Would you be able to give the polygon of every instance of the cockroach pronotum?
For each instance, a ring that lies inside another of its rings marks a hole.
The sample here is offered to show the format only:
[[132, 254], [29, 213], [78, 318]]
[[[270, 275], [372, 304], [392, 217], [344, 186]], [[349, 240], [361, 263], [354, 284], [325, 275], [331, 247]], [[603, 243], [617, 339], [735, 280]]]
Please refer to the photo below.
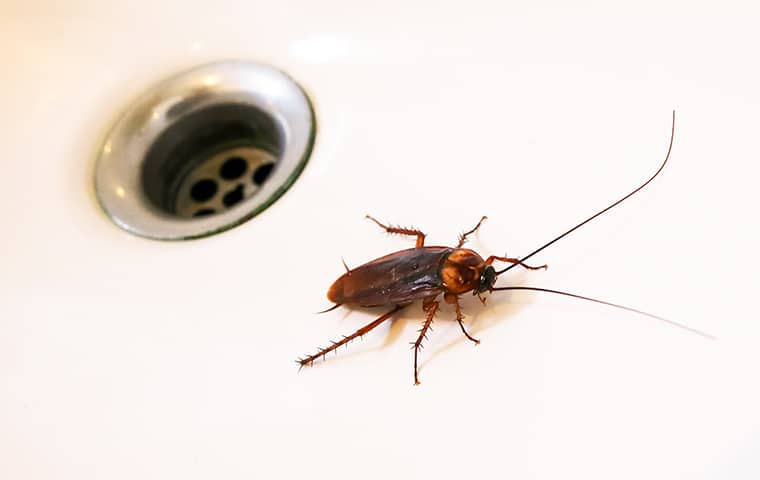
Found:
[[[531, 270], [546, 269], [548, 265], [530, 266], [524, 262], [587, 223], [621, 203], [645, 187], [662, 171], [669, 159], [673, 144], [675, 124], [675, 112], [673, 112], [669, 146], [664, 160], [657, 171], [641, 185], [620, 199], [576, 225], [522, 258], [490, 256], [485, 260], [473, 250], [462, 248], [468, 236], [476, 232], [487, 217], [483, 216], [475, 227], [459, 236], [456, 247], [424, 246], [426, 234], [417, 229], [388, 226], [368, 215], [369, 219], [389, 233], [416, 237], [416, 247], [389, 254], [352, 269], [343, 264], [347, 271], [334, 282], [327, 292], [327, 297], [335, 305], [321, 313], [343, 306], [358, 308], [388, 306], [390, 310], [353, 333], [311, 355], [297, 361], [302, 368], [353, 340], [366, 334], [390, 318], [400, 310], [416, 300], [422, 300], [422, 308], [426, 316], [413, 347], [414, 351], [414, 383], [419, 384], [417, 364], [418, 354], [439, 307], [438, 295], [443, 294], [443, 300], [454, 307], [457, 321], [465, 337], [476, 344], [480, 342], [467, 332], [463, 322], [464, 318], [458, 296], [471, 291], [484, 303], [483, 294], [487, 292], [514, 290], [528, 290], [558, 294], [605, 305], [653, 318], [713, 340], [711, 335], [662, 317], [629, 307], [572, 293], [545, 288], [525, 286], [495, 287], [495, 282], [500, 275], [518, 265]], [[497, 271], [492, 264], [497, 261], [510, 264]]]

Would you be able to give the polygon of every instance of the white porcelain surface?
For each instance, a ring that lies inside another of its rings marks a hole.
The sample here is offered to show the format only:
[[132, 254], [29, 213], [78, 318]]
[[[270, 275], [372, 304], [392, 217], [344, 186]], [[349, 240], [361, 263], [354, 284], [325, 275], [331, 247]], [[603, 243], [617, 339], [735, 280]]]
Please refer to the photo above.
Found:
[[[759, 478], [760, 394], [757, 379], [760, 333], [756, 302], [760, 85], [758, 11], [752, 3], [647, 2], [623, 6], [600, 2], [551, 3], [517, 2], [202, 2], [5, 2], [0, 9], [2, 217], [0, 285], [0, 479], [488, 478], [591, 479]], [[292, 190], [262, 215], [222, 235], [190, 242], [158, 242], [135, 237], [114, 226], [98, 207], [91, 184], [97, 149], [113, 121], [141, 91], [162, 78], [195, 65], [225, 59], [264, 60], [286, 71], [305, 87], [315, 102], [319, 133], [312, 160]], [[363, 214], [425, 229], [431, 244], [448, 244], [485, 213], [490, 218], [470, 245], [485, 254], [523, 255], [636, 186], [655, 170], [667, 149], [671, 109], [678, 111], [672, 164], [641, 194], [534, 258], [551, 266], [547, 272], [512, 272], [500, 282], [560, 288], [630, 305], [686, 323], [719, 337], [714, 343], [646, 318], [548, 295], [493, 295], [485, 308], [469, 296], [465, 303], [468, 325], [483, 342], [476, 348], [463, 338], [446, 305], [422, 354], [421, 386], [413, 387], [410, 346], [422, 315], [418, 304], [323, 364], [299, 372], [294, 360], [368, 322], [376, 312], [313, 314], [326, 307], [325, 290], [343, 268], [410, 245], [409, 239], [386, 237]]]

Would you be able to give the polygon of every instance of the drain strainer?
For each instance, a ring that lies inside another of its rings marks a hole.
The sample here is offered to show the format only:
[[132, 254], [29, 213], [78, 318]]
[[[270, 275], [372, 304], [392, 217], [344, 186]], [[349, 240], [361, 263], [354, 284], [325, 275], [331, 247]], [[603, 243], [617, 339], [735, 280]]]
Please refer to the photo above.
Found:
[[197, 238], [228, 229], [251, 218], [269, 206], [287, 190], [303, 169], [311, 152], [315, 133], [313, 109], [303, 90], [287, 75], [269, 66], [253, 63], [228, 62], [202, 66], [168, 79], [144, 94], [124, 115], [113, 128], [103, 145], [96, 169], [96, 192], [102, 207], [115, 223], [130, 232], [152, 238], [170, 240]]
[[275, 155], [265, 150], [251, 147], [237, 147], [224, 150], [212, 156], [206, 161], [201, 163], [187, 175], [181, 183], [177, 192], [174, 210], [178, 216], [186, 218], [205, 216], [231, 208], [246, 198], [253, 195], [269, 177], [275, 166], [277, 160]]

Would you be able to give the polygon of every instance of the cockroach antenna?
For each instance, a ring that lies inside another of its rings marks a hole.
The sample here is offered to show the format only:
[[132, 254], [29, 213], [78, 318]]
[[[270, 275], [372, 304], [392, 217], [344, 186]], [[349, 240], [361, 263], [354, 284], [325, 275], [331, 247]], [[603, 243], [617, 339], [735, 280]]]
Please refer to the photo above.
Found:
[[[596, 218], [600, 216], [621, 203], [641, 190], [659, 175], [664, 168], [668, 161], [671, 153], [674, 139], [675, 123], [675, 109], [672, 114], [671, 134], [668, 149], [664, 160], [657, 171], [646, 181], [634, 190], [610, 205], [586, 219], [537, 249], [519, 260], [525, 261], [581, 227]], [[495, 273], [499, 275], [515, 267], [518, 264], [514, 263]]]

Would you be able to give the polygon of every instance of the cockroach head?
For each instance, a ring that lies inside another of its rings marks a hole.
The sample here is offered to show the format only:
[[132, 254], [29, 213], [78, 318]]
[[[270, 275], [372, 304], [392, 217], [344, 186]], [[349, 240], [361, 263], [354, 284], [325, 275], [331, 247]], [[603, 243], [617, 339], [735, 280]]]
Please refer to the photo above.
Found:
[[496, 280], [497, 276], [495, 269], [489, 265], [481, 272], [478, 282], [478, 286], [474, 293], [475, 295], [491, 290]]

